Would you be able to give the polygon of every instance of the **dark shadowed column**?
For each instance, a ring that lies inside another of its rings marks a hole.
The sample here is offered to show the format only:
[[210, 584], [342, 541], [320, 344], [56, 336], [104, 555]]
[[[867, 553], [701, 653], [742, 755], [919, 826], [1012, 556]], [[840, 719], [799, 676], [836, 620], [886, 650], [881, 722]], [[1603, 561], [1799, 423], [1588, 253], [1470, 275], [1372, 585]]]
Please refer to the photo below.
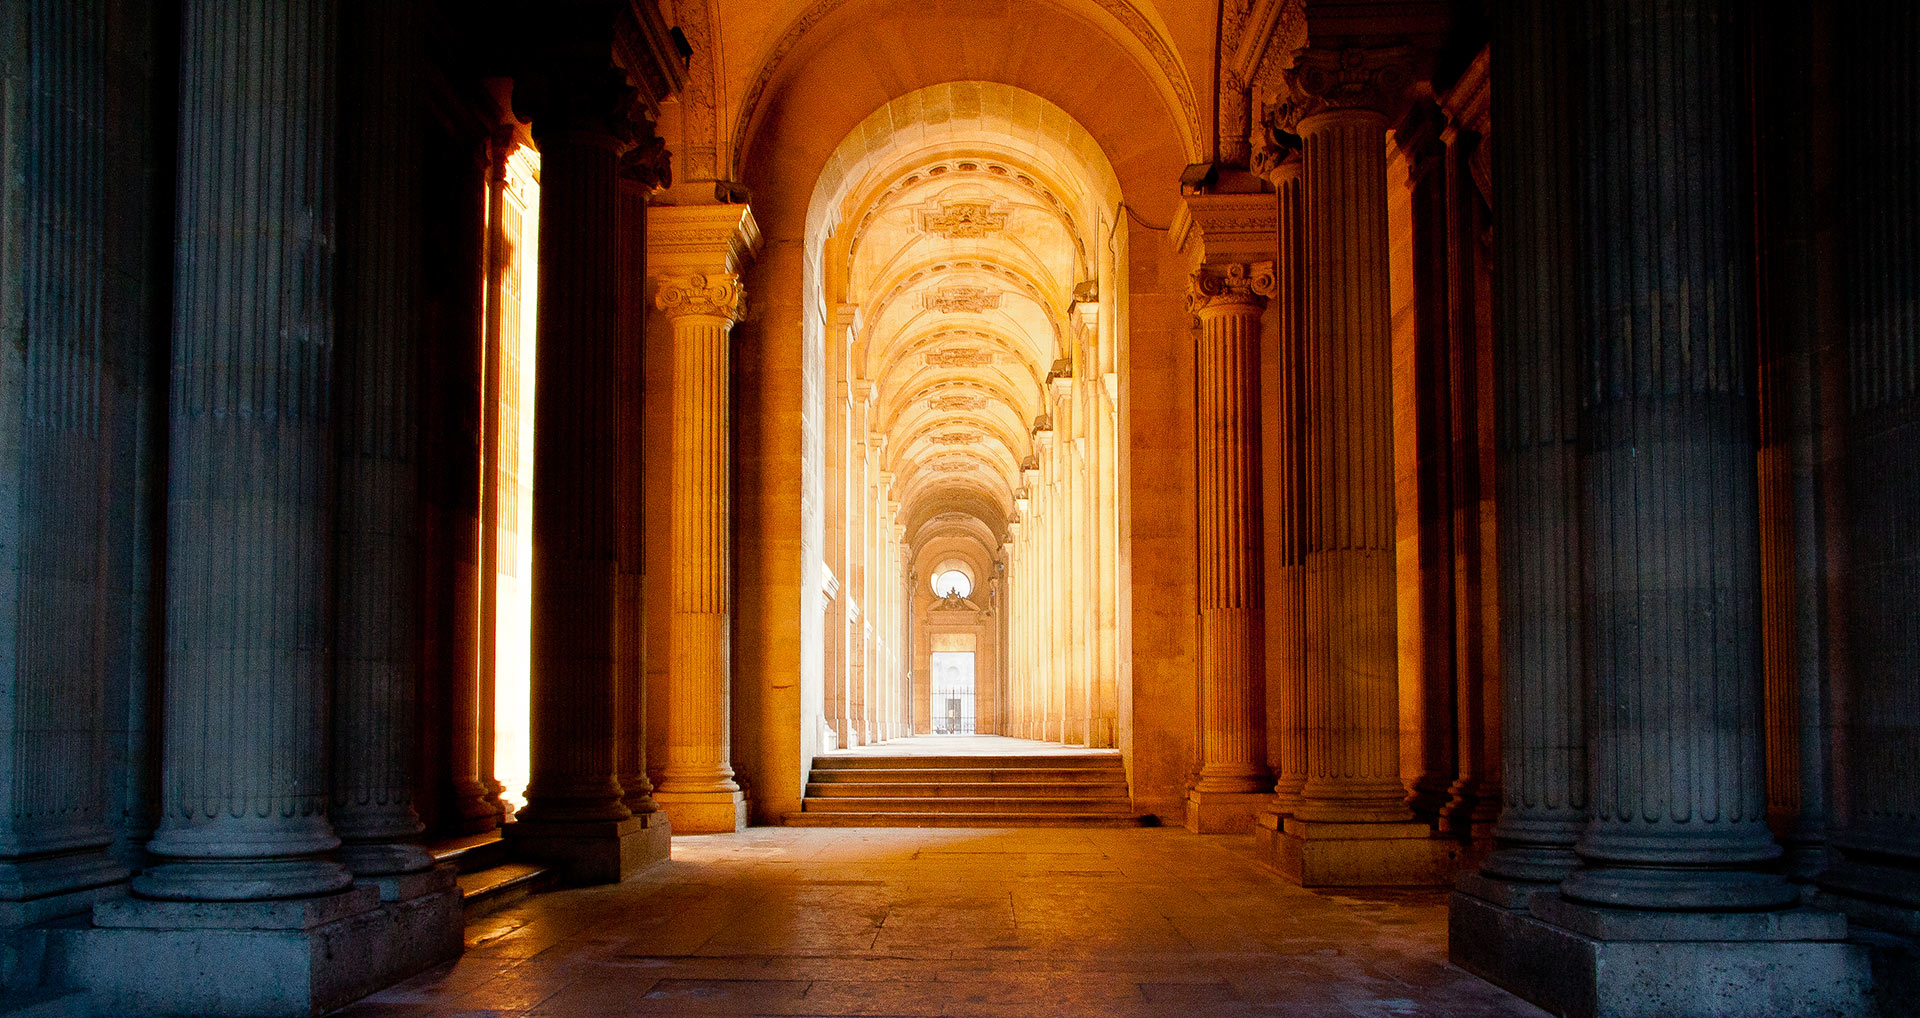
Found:
[[1671, 5], [1616, 0], [1593, 7], [1584, 26], [1590, 54], [1581, 102], [1581, 210], [1586, 222], [1588, 280], [1579, 395], [1582, 597], [1590, 635], [1589, 822], [1576, 848], [1584, 865], [1562, 885], [1569, 900], [1630, 908], [1756, 908], [1789, 904], [1796, 893], [1778, 874], [1762, 871], [1780, 852], [1767, 826], [1762, 746], [1750, 195], [1741, 119], [1742, 31], [1734, 4], [1708, 0]]
[[81, 910], [127, 872], [103, 850], [115, 837], [107, 825], [104, 720], [108, 658], [101, 632], [107, 610], [108, 473], [112, 449], [111, 355], [107, 343], [107, 18], [104, 3], [39, 0], [16, 6], [9, 19], [24, 37], [8, 38], [9, 86], [25, 86], [9, 97], [8, 137], [4, 141], [8, 191], [0, 234], [7, 235], [7, 278], [0, 286], [6, 341], [0, 351], [0, 621], [0, 757], [9, 765], [0, 769], [0, 923], [14, 925]]
[[576, 882], [611, 882], [667, 856], [667, 830], [633, 816], [616, 775], [619, 698], [615, 667], [621, 524], [621, 322], [620, 163], [672, 83], [649, 77], [660, 65], [615, 67], [610, 58], [637, 49], [679, 67], [663, 28], [645, 5], [594, 2], [568, 7], [529, 41], [530, 68], [515, 79], [515, 111], [530, 121], [541, 158], [535, 414], [531, 653], [531, 772], [526, 806], [506, 832], [522, 855], [557, 863]]
[[331, 853], [339, 843], [326, 817], [327, 678], [331, 666], [333, 266], [334, 8], [328, 0], [188, 4], [183, 9], [169, 467], [165, 752], [162, 823], [148, 847], [157, 862], [134, 883], [144, 897], [215, 901], [294, 897], [342, 890], [351, 879]]
[[1489, 876], [1511, 881], [1558, 882], [1576, 865], [1572, 847], [1585, 821], [1585, 762], [1577, 448], [1581, 325], [1577, 279], [1580, 235], [1568, 225], [1578, 221], [1570, 79], [1564, 61], [1573, 13], [1554, 5], [1512, 3], [1494, 23], [1503, 58], [1492, 62], [1494, 119], [1503, 129], [1493, 150], [1501, 243], [1497, 248], [1494, 358], [1501, 658], [1504, 809], [1493, 831], [1496, 847], [1482, 869]]
[[619, 241], [620, 250], [618, 359], [616, 501], [619, 514], [616, 584], [615, 658], [618, 723], [616, 734], [616, 775], [622, 787], [625, 805], [636, 815], [657, 811], [647, 770], [645, 715], [646, 636], [644, 603], [643, 422], [644, 379], [642, 366], [647, 293], [646, 256], [647, 197], [667, 181], [667, 151], [662, 140], [650, 139], [636, 146], [623, 160], [619, 188]]
[[417, 842], [423, 827], [414, 809], [411, 766], [418, 660], [416, 598], [418, 564], [414, 538], [417, 516], [416, 410], [412, 384], [419, 333], [419, 152], [414, 129], [414, 63], [419, 57], [416, 5], [403, 2], [353, 7], [343, 13], [343, 41], [356, 57], [343, 66], [342, 102], [356, 111], [340, 141], [340, 307], [335, 366], [337, 499], [335, 561], [337, 596], [333, 696], [332, 789], [334, 826], [342, 840], [341, 859], [358, 877], [427, 870], [433, 859]]

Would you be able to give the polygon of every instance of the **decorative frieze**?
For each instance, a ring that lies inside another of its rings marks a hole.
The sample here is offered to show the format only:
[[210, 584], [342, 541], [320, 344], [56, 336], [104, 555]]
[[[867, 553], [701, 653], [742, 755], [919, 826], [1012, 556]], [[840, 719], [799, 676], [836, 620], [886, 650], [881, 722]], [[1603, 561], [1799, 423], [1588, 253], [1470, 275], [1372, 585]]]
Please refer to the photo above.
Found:
[[1005, 228], [1008, 212], [987, 201], [951, 201], [938, 203], [931, 208], [921, 209], [918, 213], [918, 225], [922, 231], [953, 239], [981, 238], [1001, 231]]
[[922, 307], [928, 310], [944, 313], [975, 313], [1000, 308], [1002, 293], [979, 286], [948, 286], [922, 291]]
[[950, 347], [929, 352], [923, 356], [928, 367], [954, 367], [963, 368], [981, 367], [993, 364], [996, 358], [992, 351], [971, 347]]

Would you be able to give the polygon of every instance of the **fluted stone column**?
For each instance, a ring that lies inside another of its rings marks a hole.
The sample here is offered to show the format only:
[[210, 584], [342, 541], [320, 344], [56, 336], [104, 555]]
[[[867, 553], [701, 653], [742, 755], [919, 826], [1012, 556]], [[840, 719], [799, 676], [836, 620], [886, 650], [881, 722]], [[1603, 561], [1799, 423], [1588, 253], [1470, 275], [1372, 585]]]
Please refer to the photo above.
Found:
[[[287, 6], [256, 0], [239, 4], [188, 3], [182, 13], [181, 96], [169, 457], [166, 716], [162, 824], [148, 847], [156, 862], [133, 885], [144, 897], [191, 901], [240, 901], [320, 895], [345, 889], [351, 878], [331, 854], [339, 843], [326, 816], [327, 673], [331, 665], [333, 259], [334, 9], [326, 0]], [[284, 154], [272, 175], [260, 176], [232, 154], [267, 145]], [[233, 102], [202, 101], [239, 82]]]
[[[1563, 646], [1580, 648], [1587, 688], [1587, 823], [1575, 849], [1581, 865], [1554, 891], [1533, 892], [1520, 910], [1470, 894], [1455, 895], [1450, 932], [1456, 958], [1558, 1014], [1604, 1006], [1619, 1014], [1869, 1015], [1867, 960], [1837, 913], [1791, 908], [1799, 893], [1769, 866], [1780, 852], [1767, 829], [1761, 744], [1752, 262], [1744, 103], [1745, 5], [1719, 0], [1650, 5], [1634, 0], [1606, 0], [1573, 14], [1577, 22], [1520, 22], [1539, 42], [1540, 71], [1581, 67], [1571, 119], [1579, 229], [1580, 332], [1567, 340], [1554, 307], [1504, 309], [1503, 322], [1544, 329], [1544, 335], [1506, 337], [1501, 346], [1534, 341], [1543, 350], [1517, 365], [1542, 398], [1503, 413], [1502, 449], [1527, 448], [1520, 475], [1556, 489], [1537, 506], [1523, 501], [1516, 551], [1536, 555], [1534, 591], [1553, 599], [1563, 584], [1578, 589], [1582, 645], [1566, 639], [1567, 612], [1523, 614], [1512, 623], [1542, 640], [1542, 676], [1508, 675], [1548, 695]], [[1540, 827], [1506, 826], [1525, 840], [1503, 840], [1501, 870], [1548, 873], [1563, 853], [1553, 812], [1536, 810]], [[1512, 123], [1527, 134], [1499, 143], [1552, 156], [1563, 118], [1544, 110]], [[1548, 528], [1570, 500], [1580, 524], [1577, 577], [1552, 562], [1567, 540]], [[1534, 214], [1553, 217], [1563, 168], [1550, 162], [1527, 170], [1547, 176]], [[1518, 730], [1549, 766], [1565, 764], [1565, 755], [1524, 725]], [[1565, 279], [1529, 273], [1550, 300], [1568, 294]], [[1575, 458], [1558, 438], [1570, 419], [1579, 429]], [[1572, 500], [1559, 491], [1570, 458], [1578, 475]], [[1688, 111], [1688, 117], [1625, 115], [1653, 108]], [[1545, 784], [1522, 769], [1522, 795]], [[1546, 240], [1547, 219], [1521, 237]], [[1556, 373], [1578, 366], [1578, 388]], [[1553, 249], [1517, 250], [1547, 262]]]
[[1266, 761], [1262, 615], [1264, 611], [1259, 455], [1261, 317], [1271, 278], [1257, 282], [1246, 264], [1205, 265], [1194, 272], [1188, 288], [1188, 309], [1200, 322], [1196, 363], [1199, 610], [1200, 773], [1188, 797], [1186, 827], [1201, 833], [1244, 833], [1272, 785]]
[[650, 260], [654, 277], [654, 305], [667, 319], [673, 347], [672, 426], [672, 505], [668, 538], [671, 543], [668, 736], [655, 799], [682, 833], [729, 832], [745, 827], [748, 807], [731, 765], [731, 460], [730, 377], [732, 329], [746, 314], [746, 300], [739, 273], [760, 243], [752, 214], [742, 205], [661, 207], [650, 211]]
[[340, 297], [335, 365], [337, 422], [334, 434], [337, 492], [335, 555], [337, 598], [333, 689], [332, 820], [343, 843], [339, 857], [358, 878], [427, 871], [434, 862], [418, 841], [424, 828], [412, 805], [417, 670], [417, 413], [413, 392], [418, 353], [421, 246], [418, 230], [420, 159], [412, 123], [414, 63], [419, 57], [419, 21], [415, 4], [401, 2], [342, 11], [342, 37], [355, 58], [345, 63], [341, 100], [357, 113], [344, 123], [339, 156]]
[[620, 328], [619, 164], [638, 127], [602, 86], [609, 69], [555, 60], [516, 80], [516, 110], [530, 119], [541, 157], [535, 415], [531, 660], [531, 771], [526, 806], [506, 832], [520, 854], [560, 865], [574, 882], [611, 882], [667, 857], [666, 832], [632, 815], [617, 777], [616, 580], [620, 562], [619, 390], [622, 344], [639, 342]]
[[8, 237], [7, 277], [0, 284], [8, 340], [0, 349], [0, 606], [0, 755], [11, 764], [0, 776], [0, 924], [15, 926], [84, 910], [127, 874], [104, 850], [112, 841], [103, 766], [108, 661], [98, 634], [109, 605], [103, 595], [109, 523], [104, 492], [112, 443], [107, 415], [115, 411], [101, 381], [112, 369], [103, 303], [107, 284], [107, 19], [102, 3], [41, 2], [16, 5], [7, 42], [11, 95], [4, 158], [10, 170], [0, 234]]
[[[331, 2], [186, 3], [183, 8], [168, 454], [165, 722], [161, 825], [147, 847], [154, 863], [134, 881], [135, 898], [102, 902], [73, 953], [76, 979], [102, 1013], [225, 1014], [322, 1013], [363, 994], [393, 974], [386, 965], [349, 964], [324, 946], [346, 937], [373, 938], [399, 916], [376, 916], [381, 891], [357, 886], [333, 853], [339, 842], [328, 819], [329, 686], [334, 616], [334, 179], [336, 12]], [[278, 153], [272, 175], [234, 155], [248, 150]]]
[[1493, 830], [1496, 847], [1481, 872], [1498, 883], [1473, 883], [1471, 892], [1520, 908], [1531, 884], [1561, 881], [1576, 863], [1572, 848], [1586, 819], [1580, 494], [1577, 451], [1580, 386], [1579, 235], [1567, 227], [1580, 215], [1574, 177], [1575, 141], [1571, 105], [1573, 82], [1558, 54], [1566, 53], [1573, 12], [1559, 7], [1515, 3], [1496, 22], [1506, 58], [1492, 62], [1494, 117], [1504, 133], [1493, 151], [1501, 238], [1495, 288], [1496, 460], [1503, 733], [1503, 810]]
[[616, 457], [617, 561], [615, 580], [615, 632], [616, 776], [623, 790], [623, 801], [634, 815], [648, 818], [658, 811], [647, 769], [645, 676], [648, 647], [644, 604], [645, 534], [643, 478], [644, 418], [644, 351], [647, 298], [647, 203], [650, 193], [669, 182], [667, 151], [663, 140], [655, 139], [634, 148], [622, 161], [619, 185], [618, 243], [620, 255], [616, 417], [618, 425]]
[[1920, 85], [1905, 54], [1920, 36], [1920, 13], [1909, 5], [1864, 4], [1833, 7], [1838, 108], [1836, 116], [1841, 164], [1838, 209], [1841, 328], [1825, 358], [1833, 365], [1827, 426], [1834, 434], [1836, 486], [1845, 501], [1838, 523], [1847, 561], [1840, 563], [1833, 630], [1846, 636], [1846, 668], [1836, 691], [1847, 702], [1835, 770], [1848, 775], [1836, 811], [1833, 864], [1819, 879], [1824, 898], [1844, 908], [1860, 923], [1920, 936], [1920, 635], [1913, 620], [1920, 597], [1920, 537], [1913, 514], [1920, 503], [1920, 458], [1914, 453], [1920, 428], [1920, 355], [1920, 202], [1915, 199], [1914, 173], [1920, 154]]
[[[1562, 886], [1570, 900], [1627, 908], [1758, 908], [1788, 904], [1796, 893], [1778, 874], [1760, 872], [1780, 851], [1767, 828], [1762, 750], [1750, 212], [1740, 105], [1742, 32], [1732, 2], [1696, 0], [1651, 14], [1630, 1], [1597, 6], [1584, 27], [1593, 50], [1581, 102], [1581, 210], [1587, 220], [1585, 337], [1580, 405], [1582, 592], [1590, 643], [1589, 821], [1577, 848], [1583, 864]], [[1651, 103], [1696, 111], [1689, 123], [1663, 117], [1619, 119], [1619, 112]], [[1657, 57], [1683, 46], [1694, 58], [1674, 63]]]
[[731, 329], [745, 315], [744, 292], [736, 276], [716, 274], [661, 278], [655, 303], [671, 322], [674, 347], [674, 500], [670, 536], [673, 548], [671, 663], [672, 710], [667, 754], [658, 798], [684, 832], [737, 830], [745, 825], [745, 802], [731, 768], [730, 665], [730, 415], [728, 404]]
[[1305, 315], [1303, 236], [1300, 218], [1302, 164], [1297, 139], [1287, 135], [1289, 149], [1265, 152], [1260, 161], [1276, 191], [1278, 246], [1273, 270], [1275, 323], [1272, 337], [1263, 344], [1263, 375], [1266, 385], [1261, 401], [1264, 468], [1267, 603], [1265, 617], [1265, 666], [1269, 761], [1275, 772], [1274, 801], [1263, 813], [1258, 832], [1269, 854], [1283, 817], [1291, 814], [1307, 776], [1307, 737], [1305, 662], [1304, 570], [1302, 560], [1302, 457], [1305, 437], [1301, 361]]
[[1283, 873], [1306, 884], [1430, 884], [1451, 878], [1449, 857], [1425, 824], [1412, 823], [1400, 777], [1392, 379], [1385, 157], [1385, 134], [1413, 82], [1416, 53], [1410, 47], [1302, 49], [1285, 76], [1292, 96], [1285, 127], [1302, 140], [1301, 218], [1307, 311], [1302, 358], [1304, 418], [1302, 556], [1305, 578], [1308, 773], [1293, 815], [1284, 821], [1277, 860]]

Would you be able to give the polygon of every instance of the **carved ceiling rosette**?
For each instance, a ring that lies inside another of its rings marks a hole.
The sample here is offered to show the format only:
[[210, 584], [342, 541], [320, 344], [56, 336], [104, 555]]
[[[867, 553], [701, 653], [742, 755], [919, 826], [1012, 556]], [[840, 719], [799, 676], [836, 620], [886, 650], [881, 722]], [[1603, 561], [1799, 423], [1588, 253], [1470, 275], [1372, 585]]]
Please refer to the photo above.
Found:
[[1196, 316], [1204, 311], [1240, 306], [1260, 308], [1267, 297], [1276, 292], [1272, 262], [1252, 264], [1235, 263], [1219, 266], [1204, 266], [1194, 270], [1190, 278], [1187, 294], [1188, 311]]
[[1408, 45], [1378, 47], [1310, 48], [1295, 52], [1293, 65], [1283, 72], [1287, 91], [1281, 127], [1296, 131], [1300, 122], [1317, 114], [1342, 109], [1365, 109], [1393, 118], [1409, 100], [1418, 77], [1416, 48]]
[[746, 314], [746, 304], [743, 287], [738, 276], [730, 273], [696, 274], [685, 276], [659, 278], [655, 297], [656, 307], [670, 317], [693, 315], [724, 317], [736, 322], [743, 320]]

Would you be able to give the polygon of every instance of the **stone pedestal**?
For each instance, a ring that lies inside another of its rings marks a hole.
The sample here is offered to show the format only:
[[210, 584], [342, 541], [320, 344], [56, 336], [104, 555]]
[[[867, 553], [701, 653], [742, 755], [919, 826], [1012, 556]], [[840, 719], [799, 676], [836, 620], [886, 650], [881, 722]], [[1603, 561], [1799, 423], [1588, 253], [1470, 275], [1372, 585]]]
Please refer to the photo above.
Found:
[[96, 1013], [188, 1018], [210, 1015], [244, 1015], [250, 1018], [300, 1018], [328, 1012], [394, 982], [457, 956], [462, 948], [462, 906], [453, 867], [443, 866], [420, 873], [368, 882], [321, 897], [255, 902], [158, 902], [121, 899], [94, 907], [94, 929], [57, 931], [55, 956], [61, 959], [62, 979], [87, 985]]
[[1870, 998], [1871, 976], [1866, 948], [1846, 941], [1846, 921], [1837, 914], [1806, 909], [1748, 913], [1649, 912], [1577, 905], [1550, 890], [1521, 891], [1522, 885], [1499, 881], [1466, 881], [1450, 900], [1449, 957], [1452, 962], [1565, 1018], [1669, 1018], [1676, 1015], [1760, 1015], [1790, 1018], [1866, 1018], [1876, 1014]]
[[1396, 886], [1419, 887], [1445, 886], [1466, 863], [1469, 845], [1458, 840], [1436, 836], [1430, 826], [1422, 822], [1324, 822], [1285, 817], [1276, 830], [1263, 822], [1255, 833], [1269, 863], [1283, 875], [1305, 887], [1346, 886]]
[[668, 859], [673, 826], [666, 814], [658, 811], [617, 820], [521, 821], [503, 826], [502, 835], [510, 846], [512, 858], [543, 862], [560, 870], [566, 883], [577, 885], [615, 883]]
[[664, 786], [653, 795], [660, 810], [670, 817], [677, 832], [683, 834], [728, 833], [744, 829], [747, 825], [747, 800], [744, 791], [738, 789], [701, 792], [687, 791], [669, 791]]
[[1199, 834], [1244, 834], [1252, 829], [1256, 818], [1272, 804], [1272, 795], [1267, 792], [1212, 792], [1194, 788], [1187, 792], [1184, 825], [1188, 831]]

